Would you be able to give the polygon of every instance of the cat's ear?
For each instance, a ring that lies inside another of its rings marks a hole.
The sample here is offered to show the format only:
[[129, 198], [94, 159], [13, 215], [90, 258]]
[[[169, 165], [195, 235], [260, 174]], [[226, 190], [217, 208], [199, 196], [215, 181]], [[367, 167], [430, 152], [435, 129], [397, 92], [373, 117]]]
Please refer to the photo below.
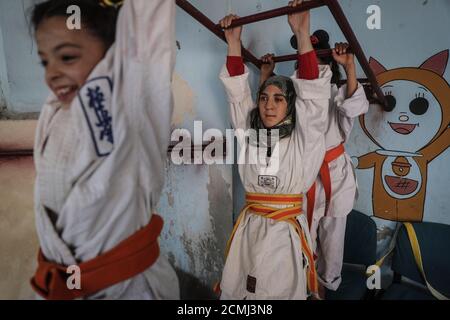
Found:
[[447, 65], [449, 57], [449, 49], [442, 51], [431, 57], [424, 62], [420, 67], [420, 69], [424, 69], [432, 71], [442, 76], [444, 75]]
[[382, 73], [386, 72], [387, 70], [382, 64], [375, 59], [371, 57], [370, 56], [369, 63], [369, 64], [371, 68], [375, 74], [375, 76], [377, 76]]

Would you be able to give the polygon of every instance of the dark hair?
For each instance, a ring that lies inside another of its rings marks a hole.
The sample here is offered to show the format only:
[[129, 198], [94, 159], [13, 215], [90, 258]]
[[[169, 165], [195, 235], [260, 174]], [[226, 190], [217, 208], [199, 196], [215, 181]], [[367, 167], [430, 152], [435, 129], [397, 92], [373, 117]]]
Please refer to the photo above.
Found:
[[77, 5], [81, 11], [81, 18], [82, 26], [89, 29], [91, 33], [102, 41], [108, 49], [113, 44], [115, 40], [116, 26], [118, 11], [115, 7], [109, 6], [101, 6], [99, 0], [49, 0], [36, 5], [33, 10], [31, 19], [35, 32], [42, 22], [46, 19], [53, 17], [68, 17], [67, 8], [72, 5]]
[[[318, 42], [313, 44], [313, 48], [316, 50], [332, 49], [329, 43], [330, 38], [328, 33], [324, 30], [318, 30], [313, 33], [313, 36], [317, 38]], [[325, 63], [331, 66], [331, 70], [333, 74], [331, 82], [339, 85], [340, 80], [342, 79], [342, 75], [340, 69], [339, 64], [334, 60], [332, 56], [328, 56], [330, 57], [325, 57], [320, 59]], [[298, 48], [297, 40], [295, 36], [291, 37], [291, 46], [297, 50]]]

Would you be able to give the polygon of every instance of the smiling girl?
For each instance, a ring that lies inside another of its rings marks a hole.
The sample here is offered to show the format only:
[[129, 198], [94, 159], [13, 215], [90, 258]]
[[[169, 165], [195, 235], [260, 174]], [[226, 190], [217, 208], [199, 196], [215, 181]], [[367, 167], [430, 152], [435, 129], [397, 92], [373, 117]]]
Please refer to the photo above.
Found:
[[[174, 299], [179, 297], [177, 276], [167, 260], [159, 254], [158, 238], [162, 227], [162, 219], [154, 213], [163, 184], [163, 174], [169, 138], [172, 111], [171, 78], [174, 62], [174, 1], [162, 0], [126, 0], [121, 10], [90, 0], [49, 0], [36, 6], [32, 17], [39, 53], [51, 93], [43, 107], [38, 124], [34, 155], [36, 168], [35, 208], [37, 229], [41, 247], [37, 270], [32, 280], [32, 286], [40, 296], [46, 299]], [[66, 25], [67, 9], [72, 4], [80, 7], [82, 25], [80, 30], [69, 30]], [[75, 266], [79, 272], [72, 275], [67, 273], [68, 266]]]

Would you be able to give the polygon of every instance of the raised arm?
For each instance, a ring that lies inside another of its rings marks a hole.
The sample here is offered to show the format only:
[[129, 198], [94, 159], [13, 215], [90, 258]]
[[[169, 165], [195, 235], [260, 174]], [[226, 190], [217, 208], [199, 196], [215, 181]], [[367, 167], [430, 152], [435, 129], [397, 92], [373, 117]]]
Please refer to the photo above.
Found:
[[242, 26], [235, 27], [230, 29], [229, 27], [235, 19], [240, 17], [234, 14], [230, 14], [221, 19], [219, 23], [224, 30], [225, 37], [228, 45], [228, 56], [237, 56], [242, 57], [241, 48], [241, 42]]
[[[311, 42], [310, 33], [310, 15], [308, 11], [289, 15], [288, 20], [292, 30], [296, 36], [299, 44], [299, 59], [298, 64], [299, 70], [292, 78], [297, 95], [296, 104], [296, 121], [295, 132], [297, 143], [301, 157], [299, 164], [301, 167], [303, 185], [305, 191], [309, 189], [317, 177], [321, 165], [325, 154], [325, 139], [324, 135], [326, 124], [327, 110], [331, 93], [330, 80], [331, 82], [331, 69], [327, 66], [322, 66], [319, 70], [318, 61]], [[289, 3], [292, 6], [300, 5], [302, 1], [298, 0]]]
[[[125, 117], [128, 124], [127, 131], [133, 132], [134, 139], [140, 143], [140, 162], [152, 175], [152, 185], [162, 188], [163, 170], [166, 162], [168, 146], [170, 142], [171, 124], [173, 109], [173, 100], [171, 86], [175, 57], [175, 0], [125, 0], [118, 19], [114, 58], [114, 97], [118, 102], [115, 106], [121, 106], [120, 110], [114, 110], [116, 117]], [[117, 128], [116, 132], [119, 132], [121, 128]]]
[[[288, 22], [297, 40], [299, 49], [297, 78], [307, 80], [316, 80], [319, 76], [318, 60], [311, 42], [310, 29], [310, 11], [305, 12], [302, 12], [288, 15]], [[300, 5], [304, 0], [295, 0], [289, 2], [289, 6], [295, 7]]]
[[220, 75], [220, 79], [224, 85], [230, 107], [230, 113], [232, 125], [236, 129], [247, 129], [249, 126], [249, 114], [254, 107], [254, 103], [252, 97], [248, 78], [249, 76], [249, 70], [244, 66], [241, 50], [241, 41], [242, 27], [228, 28], [231, 24], [233, 20], [239, 17], [235, 15], [228, 15], [218, 22], [224, 30], [226, 40], [228, 44], [228, 52], [226, 64], [222, 69]]
[[338, 113], [337, 114], [338, 125], [343, 138], [346, 143], [349, 138], [354, 125], [355, 119], [359, 116], [366, 113], [369, 108], [369, 103], [366, 96], [363, 86], [357, 82], [357, 89], [351, 97], [346, 99], [347, 86], [346, 85], [340, 88], [337, 94], [334, 99], [334, 107], [337, 108]]
[[354, 58], [354, 54], [347, 52], [349, 45], [346, 43], [336, 43], [335, 48], [332, 50], [332, 54], [335, 61], [344, 68], [347, 77], [346, 94], [346, 99], [351, 98], [358, 88], [358, 83], [356, 73], [356, 68]]
[[245, 70], [243, 62], [242, 53], [241, 37], [242, 31], [242, 27], [228, 28], [235, 19], [240, 18], [236, 15], [230, 14], [221, 19], [219, 23], [224, 30], [225, 37], [228, 45], [227, 61], [226, 65], [228, 73], [231, 77], [238, 76], [244, 74]]
[[261, 59], [263, 63], [261, 67], [259, 84], [261, 87], [263, 83], [272, 76], [275, 67], [275, 63], [273, 59], [274, 58], [274, 54], [267, 53], [269, 54], [264, 55]]
[[[288, 22], [293, 32], [297, 39], [297, 42], [299, 46], [299, 54], [301, 55], [309, 52], [314, 50], [311, 42], [310, 35], [310, 14], [309, 10], [304, 12], [296, 13], [288, 15]], [[303, 0], [295, 0], [289, 2], [289, 6], [294, 7], [302, 5]]]
[[341, 87], [334, 98], [333, 104], [338, 112], [337, 116], [338, 124], [345, 142], [349, 137], [354, 124], [355, 118], [367, 112], [369, 107], [369, 103], [366, 96], [363, 86], [357, 80], [355, 63], [353, 54], [347, 52], [348, 48], [348, 43], [336, 43], [335, 47], [332, 51], [333, 57], [336, 62], [344, 68], [347, 78], [346, 84]]

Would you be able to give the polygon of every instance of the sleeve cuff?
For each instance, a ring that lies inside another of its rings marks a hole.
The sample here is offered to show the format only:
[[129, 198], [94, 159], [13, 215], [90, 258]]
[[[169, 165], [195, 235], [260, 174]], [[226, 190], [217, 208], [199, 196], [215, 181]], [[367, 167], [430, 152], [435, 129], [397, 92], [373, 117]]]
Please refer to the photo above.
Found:
[[238, 76], [244, 74], [245, 70], [243, 60], [244, 59], [240, 56], [227, 56], [227, 61], [226, 63], [227, 69], [231, 77]]
[[298, 56], [298, 78], [300, 79], [309, 80], [313, 80], [318, 78], [319, 76], [319, 69], [317, 57], [315, 52], [314, 50]]
[[344, 113], [346, 117], [355, 118], [367, 112], [369, 108], [369, 103], [366, 96], [363, 86], [358, 82], [358, 87], [352, 97], [346, 99], [347, 88], [345, 84], [340, 88], [337, 95], [334, 100], [336, 105], [340, 112]]

